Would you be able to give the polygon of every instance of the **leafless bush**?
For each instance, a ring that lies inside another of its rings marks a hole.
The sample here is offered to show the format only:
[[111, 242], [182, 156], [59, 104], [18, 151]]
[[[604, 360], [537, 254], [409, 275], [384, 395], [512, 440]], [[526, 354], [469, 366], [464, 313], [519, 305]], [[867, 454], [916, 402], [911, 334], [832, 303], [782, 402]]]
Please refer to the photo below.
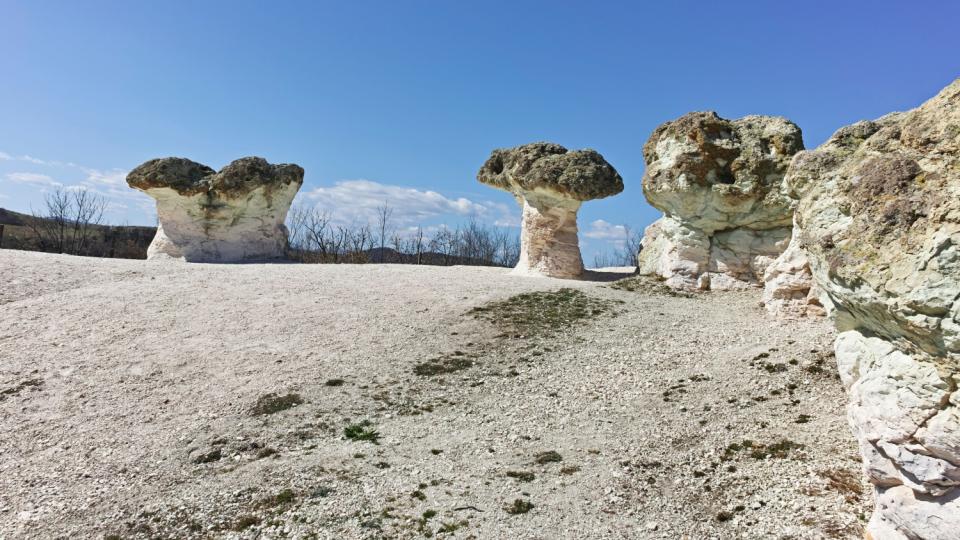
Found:
[[46, 194], [44, 200], [44, 209], [32, 212], [34, 218], [26, 223], [41, 250], [80, 255], [89, 254], [93, 246], [94, 232], [102, 222], [104, 213], [108, 203], [104, 197], [86, 189], [66, 190], [59, 187], [52, 192]]
[[642, 230], [635, 231], [629, 226], [624, 226], [624, 237], [622, 245], [612, 251], [603, 251], [594, 255], [593, 264], [594, 268], [632, 266], [637, 266], [637, 259], [641, 245], [643, 234]]
[[379, 208], [375, 228], [364, 222], [346, 226], [333, 224], [331, 214], [325, 210], [296, 205], [290, 210], [287, 222], [290, 246], [289, 255], [291, 259], [309, 263], [388, 263], [411, 264], [514, 266], [518, 260], [520, 249], [519, 234], [506, 229], [489, 226], [473, 220], [454, 228], [440, 227], [429, 237], [421, 226], [412, 231], [397, 231], [390, 222], [393, 211], [386, 203]]

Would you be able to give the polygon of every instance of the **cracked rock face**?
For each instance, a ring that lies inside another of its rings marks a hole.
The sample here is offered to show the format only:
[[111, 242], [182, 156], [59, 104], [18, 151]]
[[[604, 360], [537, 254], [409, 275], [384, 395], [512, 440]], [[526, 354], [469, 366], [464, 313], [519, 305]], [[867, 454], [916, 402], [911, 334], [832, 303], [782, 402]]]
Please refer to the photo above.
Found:
[[919, 108], [842, 128], [817, 150], [798, 154], [791, 168], [791, 178], [804, 192], [796, 211], [798, 245], [807, 252], [814, 280], [834, 306], [839, 335], [835, 345], [839, 371], [850, 396], [848, 418], [861, 446], [866, 473], [876, 489], [877, 504], [867, 532], [875, 539], [956, 539], [960, 524], [960, 396], [956, 391], [960, 375], [960, 109], [960, 79]]
[[148, 259], [172, 258], [192, 262], [235, 262], [283, 258], [287, 241], [284, 223], [291, 202], [302, 184], [304, 171], [299, 166], [290, 164], [272, 165], [262, 158], [248, 157], [236, 160], [218, 172], [204, 165], [182, 158], [164, 158], [147, 161], [129, 173], [126, 180], [130, 187], [143, 191], [156, 200], [159, 223], [157, 233], [148, 250]]
[[651, 205], [664, 212], [665, 216], [645, 231], [638, 267], [640, 273], [661, 276], [670, 287], [685, 289], [730, 289], [752, 287], [760, 283], [767, 268], [785, 249], [791, 235], [791, 222], [795, 201], [789, 197], [783, 185], [783, 178], [792, 156], [803, 148], [801, 131], [795, 124], [781, 117], [749, 116], [736, 120], [723, 119], [712, 112], [694, 112], [659, 126], [644, 146], [644, 156], [647, 167], [643, 182], [644, 194]]
[[479, 182], [513, 193], [522, 208], [521, 249], [519, 261], [515, 271], [523, 274], [563, 278], [579, 278], [584, 271], [579, 247], [576, 214], [582, 202], [614, 195], [623, 191], [622, 179], [615, 169], [595, 150], [570, 151], [558, 144], [539, 142], [508, 149], [495, 149], [476, 175]]

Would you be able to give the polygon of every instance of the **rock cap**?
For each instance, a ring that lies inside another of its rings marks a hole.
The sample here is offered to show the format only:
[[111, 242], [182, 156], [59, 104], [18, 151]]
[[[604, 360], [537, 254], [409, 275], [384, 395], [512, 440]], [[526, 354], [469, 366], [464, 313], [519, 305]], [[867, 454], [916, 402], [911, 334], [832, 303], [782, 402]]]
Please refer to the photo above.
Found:
[[479, 182], [520, 195], [526, 192], [541, 190], [551, 191], [562, 197], [582, 201], [602, 198], [621, 193], [624, 187], [621, 176], [599, 153], [591, 149], [570, 151], [561, 145], [547, 142], [536, 142], [515, 147], [494, 150], [478, 172], [477, 177]]
[[222, 195], [238, 196], [263, 186], [275, 187], [294, 183], [302, 185], [304, 170], [295, 164], [270, 164], [262, 157], [245, 157], [233, 161], [218, 172], [207, 166], [185, 158], [170, 157], [150, 160], [133, 169], [127, 176], [127, 182], [130, 187], [141, 190], [157, 188], [170, 188], [183, 195], [190, 195], [207, 192], [215, 192]]

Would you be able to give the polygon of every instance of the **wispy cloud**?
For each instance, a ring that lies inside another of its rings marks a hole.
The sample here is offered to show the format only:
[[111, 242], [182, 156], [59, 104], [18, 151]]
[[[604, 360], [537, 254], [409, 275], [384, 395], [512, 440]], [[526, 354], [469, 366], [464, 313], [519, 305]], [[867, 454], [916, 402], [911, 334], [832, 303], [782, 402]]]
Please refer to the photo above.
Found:
[[14, 172], [6, 174], [6, 178], [12, 182], [33, 184], [51, 186], [62, 186], [63, 184], [54, 180], [53, 178], [48, 175], [28, 172]]
[[346, 222], [374, 222], [377, 215], [377, 209], [386, 203], [393, 211], [391, 218], [397, 226], [410, 226], [432, 219], [446, 216], [473, 217], [486, 220], [506, 221], [504, 204], [477, 202], [464, 197], [452, 198], [431, 190], [423, 190], [381, 183], [368, 180], [343, 180], [330, 187], [318, 187], [301, 193], [301, 200], [331, 212], [338, 220]]
[[615, 225], [601, 219], [590, 222], [589, 228], [580, 234], [584, 237], [597, 240], [603, 240], [618, 243], [623, 243], [627, 236], [627, 228], [623, 225]]
[[0, 161], [3, 161], [12, 160], [12, 156], [4, 152], [0, 151]]

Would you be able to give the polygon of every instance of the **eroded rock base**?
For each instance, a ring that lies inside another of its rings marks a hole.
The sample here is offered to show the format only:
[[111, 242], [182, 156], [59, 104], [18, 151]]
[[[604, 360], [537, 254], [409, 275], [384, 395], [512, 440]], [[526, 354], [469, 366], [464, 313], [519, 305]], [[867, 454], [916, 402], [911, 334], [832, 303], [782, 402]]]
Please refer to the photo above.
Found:
[[765, 270], [786, 248], [791, 232], [790, 227], [756, 230], [745, 228], [734, 228], [709, 234], [669, 216], [665, 216], [647, 228], [638, 260], [638, 273], [661, 277], [668, 286], [677, 289], [706, 289], [721, 290], [742, 289], [755, 287], [762, 282]]
[[523, 201], [521, 243], [521, 251], [518, 264], [513, 271], [518, 274], [562, 278], [579, 278], [583, 273], [584, 268], [579, 247], [576, 215], [580, 202], [551, 198], [547, 201], [528, 194]]
[[908, 354], [889, 341], [854, 330], [841, 332], [836, 340], [835, 349], [840, 375], [850, 395], [848, 418], [860, 445], [866, 475], [875, 488], [876, 508], [867, 530], [875, 540], [909, 539], [944, 540], [955, 538], [960, 526], [960, 452], [960, 418], [958, 414], [957, 369], [917, 352]]

